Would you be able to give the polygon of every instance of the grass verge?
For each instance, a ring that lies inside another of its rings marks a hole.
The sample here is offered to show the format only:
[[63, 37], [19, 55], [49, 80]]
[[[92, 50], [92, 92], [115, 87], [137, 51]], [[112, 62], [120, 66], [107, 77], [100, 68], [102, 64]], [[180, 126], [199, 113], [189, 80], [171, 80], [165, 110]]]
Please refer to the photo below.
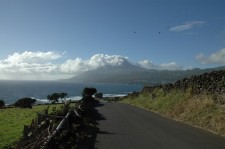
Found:
[[185, 91], [175, 90], [169, 91], [171, 92], [166, 92], [161, 89], [156, 89], [150, 94], [143, 94], [138, 97], [134, 98], [126, 98], [123, 100], [121, 102], [133, 105], [149, 110], [159, 113], [167, 117], [197, 126], [214, 132], [221, 135], [225, 135], [225, 107], [217, 104], [213, 101], [213, 97], [209, 95], [205, 95], [193, 96], [191, 94], [191, 90], [189, 89]]
[[[30, 125], [32, 121], [37, 115], [38, 112], [44, 111], [45, 108], [46, 110], [47, 105], [40, 105], [36, 106], [32, 106], [34, 107], [31, 109], [14, 108], [4, 109], [0, 109], [0, 148], [7, 148], [5, 147], [11, 146], [16, 142], [22, 137], [22, 133], [23, 131], [24, 125]], [[62, 105], [52, 105], [54, 106], [50, 106], [50, 112], [57, 109]]]

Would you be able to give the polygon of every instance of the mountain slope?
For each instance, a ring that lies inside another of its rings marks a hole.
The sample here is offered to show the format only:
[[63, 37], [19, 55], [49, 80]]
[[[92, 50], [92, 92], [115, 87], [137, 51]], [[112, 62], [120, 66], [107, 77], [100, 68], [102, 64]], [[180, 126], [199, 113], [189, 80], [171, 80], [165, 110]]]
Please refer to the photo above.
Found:
[[85, 82], [106, 83], [141, 83], [145, 84], [149, 83], [154, 84], [165, 83], [170, 82], [174, 82], [178, 80], [183, 78], [188, 77], [195, 75], [199, 75], [203, 73], [212, 71], [217, 70], [225, 69], [225, 67], [220, 67], [208, 69], [204, 69], [182, 70], [173, 71], [167, 70], [146, 69], [127, 63], [125, 65], [119, 66], [102, 67], [95, 70], [88, 71], [81, 74], [73, 77], [73, 78], [66, 80], [68, 81], [81, 82]]

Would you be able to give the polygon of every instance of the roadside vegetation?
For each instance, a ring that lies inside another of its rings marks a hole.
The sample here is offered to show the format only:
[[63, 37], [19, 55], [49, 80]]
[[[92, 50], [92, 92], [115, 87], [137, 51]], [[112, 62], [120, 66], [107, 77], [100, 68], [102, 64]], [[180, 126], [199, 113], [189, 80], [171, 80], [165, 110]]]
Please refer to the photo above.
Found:
[[167, 117], [180, 121], [209, 130], [221, 135], [225, 135], [225, 109], [224, 105], [217, 104], [214, 99], [215, 99], [215, 95], [204, 94], [194, 95], [192, 94], [193, 92], [191, 88], [189, 88], [184, 91], [177, 89], [173, 89], [167, 92], [160, 88], [155, 88], [151, 93], [147, 93], [139, 94], [138, 96], [122, 98], [121, 102], [126, 103], [140, 107], [149, 110], [159, 113]]
[[28, 125], [31, 123], [32, 119], [34, 119], [37, 113], [38, 112], [42, 111], [48, 106], [34, 106], [33, 109], [12, 108], [1, 109], [0, 116], [0, 148], [6, 147], [7, 146], [17, 141], [21, 137], [24, 125]]
[[0, 99], [0, 109], [4, 107], [5, 105], [5, 103], [3, 99]]
[[[32, 109], [28, 108], [10, 108], [0, 109], [0, 148], [5, 148], [8, 146], [10, 146], [19, 140], [22, 136], [24, 125], [30, 125], [33, 119], [36, 117], [37, 113], [44, 111], [47, 107], [49, 105], [36, 105], [38, 106], [33, 106], [33, 108]], [[54, 105], [49, 109], [50, 111], [58, 109], [61, 105], [59, 103], [58, 105]]]
[[[53, 130], [59, 127], [59, 120], [51, 120], [48, 118], [41, 117], [37, 117], [37, 114], [40, 113], [44, 115], [63, 116], [70, 115], [68, 120], [70, 125], [67, 130], [62, 130], [62, 132], [59, 136], [54, 138], [54, 143], [49, 143], [51, 147], [49, 148], [55, 148], [51, 146], [59, 145], [66, 147], [68, 146], [73, 147], [83, 146], [83, 142], [89, 141], [89, 146], [93, 146], [93, 140], [88, 139], [90, 135], [96, 136], [97, 130], [95, 121], [93, 117], [96, 112], [93, 108], [97, 102], [92, 96], [98, 91], [94, 88], [84, 88], [82, 93], [83, 97], [81, 101], [75, 102], [68, 101], [64, 100], [64, 102], [56, 104], [59, 98], [63, 99], [68, 95], [65, 93], [54, 93], [47, 96], [47, 97], [51, 103], [47, 105], [33, 105], [36, 100], [29, 98], [22, 98], [15, 102], [12, 106], [4, 107], [0, 109], [0, 149], [5, 148], [14, 148], [22, 145], [22, 147], [29, 146], [28, 148], [32, 146], [35, 148], [37, 147], [36, 143], [40, 143], [41, 136], [42, 136], [48, 132], [47, 134], [51, 133], [53, 135]], [[74, 109], [78, 109], [79, 106], [78, 116]], [[39, 140], [32, 140], [36, 142], [33, 142], [28, 139], [32, 139], [36, 138]], [[86, 131], [87, 128], [93, 132]], [[42, 138], [41, 142], [46, 140]], [[76, 118], [72, 115], [76, 114]], [[71, 131], [76, 129], [76, 132]], [[32, 135], [32, 137], [29, 136]]]

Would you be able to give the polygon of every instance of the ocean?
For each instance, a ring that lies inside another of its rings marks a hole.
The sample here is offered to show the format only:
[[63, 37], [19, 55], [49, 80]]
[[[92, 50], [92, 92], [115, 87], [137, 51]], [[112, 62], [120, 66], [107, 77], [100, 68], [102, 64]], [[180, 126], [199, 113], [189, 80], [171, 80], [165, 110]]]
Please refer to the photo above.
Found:
[[93, 87], [97, 89], [97, 91], [103, 93], [104, 98], [105, 97], [120, 96], [124, 96], [131, 92], [138, 91], [142, 89], [143, 85], [131, 84], [118, 84], [90, 83], [77, 83], [71, 82], [51, 81], [0, 81], [0, 99], [3, 99], [6, 104], [12, 104], [20, 98], [29, 97], [33, 98], [37, 100], [37, 103], [44, 103], [48, 102], [47, 97], [47, 95], [49, 95], [56, 92], [64, 92], [68, 94], [67, 100], [68, 99], [77, 100], [81, 99], [81, 94], [84, 88], [87, 87]]

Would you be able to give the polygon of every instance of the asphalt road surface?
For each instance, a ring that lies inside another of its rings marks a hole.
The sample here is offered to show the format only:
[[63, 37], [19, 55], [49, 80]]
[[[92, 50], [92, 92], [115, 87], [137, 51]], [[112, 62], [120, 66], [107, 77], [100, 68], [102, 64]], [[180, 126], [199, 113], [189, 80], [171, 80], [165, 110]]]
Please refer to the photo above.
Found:
[[99, 115], [98, 124], [99, 131], [96, 138], [95, 147], [97, 149], [225, 149], [225, 138], [211, 133], [207, 131], [165, 118], [157, 114], [141, 109], [129, 105], [117, 103], [102, 103], [102, 106], [95, 107]]

